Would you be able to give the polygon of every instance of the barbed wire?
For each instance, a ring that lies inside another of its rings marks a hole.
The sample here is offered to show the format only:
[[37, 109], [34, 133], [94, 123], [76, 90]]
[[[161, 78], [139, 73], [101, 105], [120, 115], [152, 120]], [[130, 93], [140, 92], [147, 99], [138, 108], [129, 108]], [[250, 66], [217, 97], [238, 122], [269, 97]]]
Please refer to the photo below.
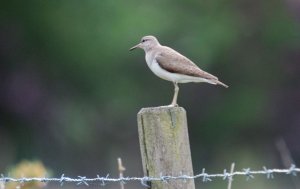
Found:
[[88, 178], [85, 176], [78, 176], [77, 178], [73, 178], [67, 177], [63, 174], [58, 178], [46, 178], [48, 177], [40, 178], [35, 177], [31, 178], [22, 177], [24, 178], [16, 178], [6, 177], [2, 173], [0, 179], [0, 183], [17, 182], [21, 184], [28, 182], [55, 182], [60, 183], [61, 187], [65, 183], [76, 183], [78, 186], [83, 184], [87, 186], [92, 183], [99, 182], [104, 187], [107, 183], [114, 182], [119, 182], [125, 184], [130, 181], [136, 181], [140, 182], [143, 186], [148, 187], [147, 183], [153, 181], [161, 181], [167, 183], [172, 180], [182, 180], [186, 182], [188, 180], [202, 179], [203, 182], [213, 181], [214, 178], [221, 178], [224, 180], [232, 180], [234, 176], [245, 176], [247, 180], [254, 179], [254, 175], [266, 175], [267, 179], [273, 179], [275, 174], [285, 174], [295, 176], [297, 176], [297, 173], [300, 172], [300, 168], [297, 168], [293, 163], [289, 169], [269, 169], [264, 166], [262, 170], [255, 170], [253, 171], [249, 168], [244, 169], [241, 171], [236, 171], [231, 173], [224, 169], [223, 173], [211, 174], [206, 173], [205, 169], [202, 169], [202, 172], [199, 174], [191, 176], [180, 173], [176, 176], [171, 176], [167, 175], [165, 176], [161, 174], [159, 177], [150, 177], [146, 176], [142, 177], [129, 177], [111, 178], [108, 173], [105, 177], [101, 177], [98, 175], [94, 178]]

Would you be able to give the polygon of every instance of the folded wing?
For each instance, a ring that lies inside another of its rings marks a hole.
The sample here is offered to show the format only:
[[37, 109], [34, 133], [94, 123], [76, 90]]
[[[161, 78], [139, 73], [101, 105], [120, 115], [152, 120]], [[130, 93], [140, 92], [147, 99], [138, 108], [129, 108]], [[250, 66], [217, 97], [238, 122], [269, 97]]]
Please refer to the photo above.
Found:
[[172, 73], [175, 73], [187, 75], [191, 76], [204, 78], [210, 80], [218, 80], [218, 78], [202, 70], [190, 60], [184, 56], [177, 52], [172, 49], [165, 47], [165, 49], [159, 54], [155, 57], [156, 60], [159, 65], [164, 69]]

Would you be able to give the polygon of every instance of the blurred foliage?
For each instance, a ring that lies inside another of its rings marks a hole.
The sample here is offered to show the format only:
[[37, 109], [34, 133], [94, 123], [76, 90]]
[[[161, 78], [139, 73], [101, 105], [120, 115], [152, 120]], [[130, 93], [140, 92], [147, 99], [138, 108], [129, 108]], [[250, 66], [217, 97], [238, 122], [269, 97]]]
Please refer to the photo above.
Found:
[[291, 0], [275, 0], [255, 1], [251, 0], [181, 1], [94, 0], [50, 1], [29, 0], [25, 1], [13, 0], [2, 2], [0, 9], [0, 146], [2, 153], [0, 159], [0, 172], [4, 167], [25, 158], [34, 158], [41, 159], [51, 167], [58, 167], [55, 171], [73, 174], [94, 175], [100, 170], [114, 174], [115, 158], [121, 156], [128, 167], [128, 174], [135, 175], [142, 173], [136, 124], [136, 113], [143, 107], [164, 105], [170, 103], [173, 91], [173, 85], [153, 75], [146, 65], [143, 51], [128, 52], [129, 48], [134, 45], [145, 35], [155, 35], [163, 45], [167, 45], [177, 50], [191, 59], [203, 69], [217, 76], [230, 87], [225, 89], [207, 84], [190, 84], [180, 85], [179, 104], [187, 109], [191, 143], [195, 173], [203, 167], [210, 169], [222, 168], [234, 161], [240, 167], [263, 166], [283, 166], [275, 145], [277, 138], [284, 138], [294, 160], [299, 163], [300, 151], [298, 139], [300, 134], [300, 63], [300, 2]]
[[[13, 178], [25, 178], [23, 177], [31, 178], [38, 177], [36, 178], [41, 178], [49, 176], [48, 172], [42, 162], [38, 161], [30, 161], [24, 160], [11, 168], [8, 174], [9, 175]], [[37, 182], [32, 182], [21, 183], [13, 182], [8, 182], [5, 186], [6, 189], [17, 189], [15, 188], [24, 189], [40, 189], [46, 186], [46, 183]]]

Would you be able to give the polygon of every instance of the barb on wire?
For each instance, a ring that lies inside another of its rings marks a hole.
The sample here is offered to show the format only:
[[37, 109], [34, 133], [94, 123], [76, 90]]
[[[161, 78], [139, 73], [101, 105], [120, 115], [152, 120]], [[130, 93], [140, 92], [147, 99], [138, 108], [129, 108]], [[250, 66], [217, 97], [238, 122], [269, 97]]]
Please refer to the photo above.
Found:
[[64, 182], [65, 179], [64, 174], [62, 174], [59, 181], [61, 184], [59, 185], [63, 186]]
[[187, 182], [187, 178], [188, 176], [187, 175], [183, 175], [183, 172], [181, 170], [180, 173], [179, 179], [182, 179], [185, 184]]
[[293, 163], [291, 166], [292, 167], [290, 167], [288, 172], [286, 173], [289, 174], [290, 174], [294, 176], [297, 176], [297, 172], [296, 169], [295, 171], [296, 167]]
[[267, 179], [274, 179], [273, 170], [265, 168], [267, 167], [265, 166], [263, 166], [263, 168], [265, 172], [266, 176], [267, 174]]
[[203, 178], [202, 181], [204, 182], [211, 181], [213, 180], [209, 178], [210, 176], [205, 172], [205, 168], [202, 169], [202, 173], [201, 173]]
[[0, 183], [16, 182], [21, 183], [37, 181], [38, 182], [54, 182], [59, 183], [62, 187], [65, 182], [77, 184], [78, 185], [84, 184], [88, 187], [91, 183], [95, 183], [100, 182], [101, 186], [105, 186], [108, 183], [118, 182], [121, 183], [132, 181], [133, 182], [140, 182], [142, 186], [149, 188], [151, 183], [151, 181], [159, 181], [167, 183], [176, 180], [182, 180], [184, 183], [188, 180], [193, 180], [202, 178], [203, 182], [213, 181], [213, 178], [220, 178], [224, 180], [229, 180], [237, 176], [245, 176], [247, 180], [254, 179], [254, 175], [266, 175], [268, 179], [270, 178], [274, 179], [274, 174], [283, 174], [287, 175], [296, 176], [300, 172], [300, 168], [298, 168], [293, 164], [287, 169], [269, 169], [264, 166], [262, 170], [253, 171], [249, 168], [241, 170], [243, 171], [228, 172], [224, 169], [223, 173], [211, 174], [207, 173], [204, 168], [201, 173], [196, 175], [184, 175], [181, 171], [178, 176], [168, 175], [164, 175], [162, 174], [157, 177], [146, 177], [148, 176], [140, 177], [125, 177], [113, 178], [109, 177], [109, 174], [101, 178], [98, 174], [95, 178], [88, 178], [84, 176], [78, 176], [77, 178], [73, 178], [67, 177], [63, 174], [57, 178], [46, 178], [48, 177], [39, 178], [35, 177], [31, 178], [14, 178], [10, 177], [0, 174]]
[[141, 184], [147, 188], [150, 188], [150, 186], [146, 183], [150, 180], [149, 179], [148, 177], [143, 177], [141, 180]]
[[88, 179], [84, 176], [79, 176], [77, 177], [81, 180], [76, 184], [78, 185], [85, 184], [86, 186], [90, 186], [89, 185], [86, 180]]
[[249, 181], [250, 179], [254, 179], [254, 176], [250, 173], [250, 171], [251, 173], [250, 168], [246, 168], [242, 170], [245, 172], [246, 180]]

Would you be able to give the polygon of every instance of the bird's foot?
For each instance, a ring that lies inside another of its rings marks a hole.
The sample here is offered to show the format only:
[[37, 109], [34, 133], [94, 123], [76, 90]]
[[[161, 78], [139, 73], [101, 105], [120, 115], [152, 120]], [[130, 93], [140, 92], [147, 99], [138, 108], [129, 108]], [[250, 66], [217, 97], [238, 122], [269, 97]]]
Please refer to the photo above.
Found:
[[168, 105], [160, 106], [161, 107], [178, 107], [180, 105], [176, 104], [172, 104]]
[[167, 105], [167, 107], [178, 107], [178, 104], [169, 104], [171, 105]]
[[177, 104], [170, 104], [169, 107], [179, 107], [179, 105]]

